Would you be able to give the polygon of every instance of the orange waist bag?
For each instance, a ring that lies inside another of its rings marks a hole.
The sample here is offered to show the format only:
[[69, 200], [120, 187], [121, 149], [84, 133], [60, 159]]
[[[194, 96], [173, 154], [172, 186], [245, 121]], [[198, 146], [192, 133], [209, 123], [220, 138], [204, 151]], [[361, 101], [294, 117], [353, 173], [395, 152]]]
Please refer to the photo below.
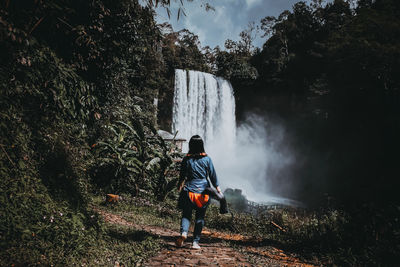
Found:
[[209, 199], [209, 195], [198, 193], [194, 193], [189, 191], [188, 194], [189, 198], [193, 204], [194, 203], [198, 208], [201, 208], [208, 203]]

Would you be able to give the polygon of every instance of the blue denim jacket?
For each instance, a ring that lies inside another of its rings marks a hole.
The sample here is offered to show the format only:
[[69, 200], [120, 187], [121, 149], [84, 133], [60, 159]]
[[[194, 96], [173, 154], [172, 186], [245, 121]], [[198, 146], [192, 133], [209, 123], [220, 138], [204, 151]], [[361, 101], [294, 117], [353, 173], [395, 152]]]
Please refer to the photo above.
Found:
[[207, 179], [207, 175], [210, 179], [210, 180], [214, 187], [216, 187], [219, 185], [217, 177], [211, 158], [207, 156], [191, 156], [189, 157], [184, 157], [181, 164], [180, 177], [180, 181], [182, 181], [186, 178], [185, 184], [183, 190], [192, 192], [197, 193], [202, 193], [209, 185]]

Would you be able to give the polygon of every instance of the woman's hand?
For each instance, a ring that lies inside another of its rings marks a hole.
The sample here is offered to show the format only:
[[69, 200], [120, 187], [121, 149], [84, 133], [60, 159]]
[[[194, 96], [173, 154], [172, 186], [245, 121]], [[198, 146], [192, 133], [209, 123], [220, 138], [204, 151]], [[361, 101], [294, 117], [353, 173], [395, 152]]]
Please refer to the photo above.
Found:
[[177, 186], [179, 193], [181, 191], [184, 185], [184, 182], [186, 181], [181, 181], [183, 182], [178, 183], [178, 188]]
[[216, 189], [218, 192], [218, 193], [222, 194], [221, 190], [219, 186], [217, 186]]

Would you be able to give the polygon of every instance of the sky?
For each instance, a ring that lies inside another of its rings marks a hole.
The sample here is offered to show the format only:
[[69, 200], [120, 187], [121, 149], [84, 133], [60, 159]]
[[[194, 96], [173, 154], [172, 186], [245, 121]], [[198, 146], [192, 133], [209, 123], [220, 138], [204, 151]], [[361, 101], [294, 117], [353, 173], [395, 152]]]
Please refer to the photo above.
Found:
[[[247, 28], [250, 21], [260, 25], [260, 20], [267, 16], [277, 16], [285, 10], [291, 10], [293, 5], [300, 0], [195, 0], [192, 2], [184, 2], [184, 9], [187, 16], [181, 16], [177, 21], [177, 13], [180, 5], [178, 1], [171, 1], [171, 18], [169, 19], [165, 8], [157, 8], [157, 23], [169, 22], [173, 27], [174, 31], [178, 31], [185, 28], [197, 35], [198, 35], [202, 46], [209, 46], [213, 48], [218, 45], [222, 48], [224, 48], [225, 39], [238, 40], [240, 32]], [[261, 38], [262, 33], [260, 32], [254, 42], [254, 46], [261, 47], [266, 40], [266, 37]], [[206, 11], [203, 5], [206, 1], [215, 8], [215, 11], [210, 10]]]

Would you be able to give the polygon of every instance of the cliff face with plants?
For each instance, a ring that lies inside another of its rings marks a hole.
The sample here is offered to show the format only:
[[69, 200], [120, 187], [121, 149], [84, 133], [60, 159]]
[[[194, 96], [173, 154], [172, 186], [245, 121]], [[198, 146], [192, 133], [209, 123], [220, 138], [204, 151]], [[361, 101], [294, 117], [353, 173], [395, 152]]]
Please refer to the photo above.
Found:
[[108, 192], [164, 198], [172, 183], [163, 176], [171, 162], [166, 146], [156, 132], [156, 114], [153, 102], [160, 90], [165, 71], [159, 48], [161, 35], [154, 21], [152, 9], [140, 6], [137, 1], [80, 1], [68, 0], [59, 2], [49, 1], [2, 1], [0, 12], [0, 85], [0, 171], [2, 180], [0, 186], [0, 253], [1, 265], [47, 264], [61, 262], [67, 262], [84, 251], [93, 240], [101, 236], [102, 224], [87, 206], [93, 193]]

